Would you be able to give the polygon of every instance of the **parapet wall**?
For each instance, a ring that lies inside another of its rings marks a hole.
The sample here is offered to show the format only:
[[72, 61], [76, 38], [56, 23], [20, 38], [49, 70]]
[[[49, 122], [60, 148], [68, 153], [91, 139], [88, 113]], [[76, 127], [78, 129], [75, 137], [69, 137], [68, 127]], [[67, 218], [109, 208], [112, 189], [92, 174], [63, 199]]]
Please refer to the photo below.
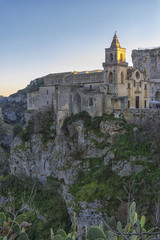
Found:
[[160, 109], [128, 109], [124, 111], [124, 116], [127, 121], [134, 124], [141, 125], [142, 125], [148, 122], [152, 122], [153, 124], [154, 125], [157, 121], [160, 122]]

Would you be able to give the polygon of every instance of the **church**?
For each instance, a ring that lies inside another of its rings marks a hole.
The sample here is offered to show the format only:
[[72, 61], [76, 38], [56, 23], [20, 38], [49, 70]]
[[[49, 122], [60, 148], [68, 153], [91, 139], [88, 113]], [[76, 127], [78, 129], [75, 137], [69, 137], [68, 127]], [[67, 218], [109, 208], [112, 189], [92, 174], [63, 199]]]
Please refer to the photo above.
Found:
[[[32, 92], [27, 94], [27, 106], [28, 110], [48, 111], [54, 111], [57, 117], [57, 125], [61, 126], [65, 118], [70, 115], [83, 111], [87, 111], [92, 117], [101, 116], [104, 114], [112, 113], [116, 116], [119, 116], [132, 109], [149, 109], [149, 103], [152, 99], [150, 99], [150, 92], [151, 80], [149, 74], [149, 65], [141, 64], [140, 58], [143, 54], [139, 54], [139, 50], [133, 50], [132, 55], [133, 63], [133, 67], [130, 67], [126, 61], [126, 49], [121, 47], [117, 35], [115, 33], [112, 41], [110, 47], [105, 49], [105, 60], [103, 64], [103, 70], [76, 72], [69, 72], [50, 74], [44, 77], [44, 87], [39, 87], [39, 91]], [[156, 98], [152, 96], [153, 100], [154, 102]]]

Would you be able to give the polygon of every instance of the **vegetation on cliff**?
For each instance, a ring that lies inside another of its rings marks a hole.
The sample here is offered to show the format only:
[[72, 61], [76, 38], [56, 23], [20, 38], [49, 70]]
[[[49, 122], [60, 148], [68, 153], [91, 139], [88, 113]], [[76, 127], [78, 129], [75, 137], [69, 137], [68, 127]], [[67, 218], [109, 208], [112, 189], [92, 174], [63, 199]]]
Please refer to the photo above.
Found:
[[[35, 187], [36, 191], [34, 195], [33, 201], [28, 203], [28, 208], [25, 212], [27, 217], [27, 221], [33, 223], [29, 233], [30, 239], [40, 239], [41, 235], [44, 239], [48, 238], [49, 230], [52, 226], [54, 232], [63, 227], [67, 232], [71, 225], [70, 219], [66, 208], [73, 208], [78, 217], [82, 210], [79, 204], [83, 201], [90, 203], [97, 200], [102, 204], [100, 210], [103, 215], [111, 220], [111, 226], [116, 221], [121, 221], [123, 226], [126, 222], [126, 212], [128, 199], [136, 201], [138, 206], [138, 213], [147, 216], [147, 227], [154, 225], [155, 221], [155, 213], [159, 214], [160, 202], [160, 180], [159, 157], [160, 140], [158, 131], [160, 127], [157, 122], [156, 129], [153, 123], [148, 123], [142, 126], [137, 126], [133, 124], [128, 124], [123, 118], [117, 119], [112, 115], [105, 115], [101, 117], [91, 118], [85, 111], [68, 117], [64, 122], [59, 142], [63, 140], [66, 156], [61, 153], [62, 149], [58, 152], [57, 157], [61, 156], [60, 160], [66, 159], [59, 170], [62, 176], [72, 174], [72, 183], [66, 183], [64, 178], [49, 178], [44, 186], [36, 181]], [[26, 126], [22, 128], [15, 126], [13, 135], [21, 137], [21, 145], [14, 147], [14, 154], [31, 151], [32, 155], [32, 149], [25, 149], [25, 145], [29, 142], [32, 147], [32, 139], [33, 135], [41, 136], [42, 142], [42, 151], [47, 149], [47, 144], [55, 143], [56, 137], [54, 116], [48, 112], [34, 114]], [[30, 179], [24, 180], [19, 174], [18, 178], [13, 176], [1, 177], [1, 196], [14, 196], [14, 205], [16, 211], [22, 207], [22, 202], [28, 199], [32, 190], [33, 183]], [[68, 187], [68, 193], [72, 195], [73, 199], [67, 206], [62, 198], [58, 193], [62, 187]], [[79, 136], [81, 136], [83, 145], [78, 146]], [[55, 144], [60, 144], [57, 140]], [[66, 161], [67, 157], [70, 160]]]

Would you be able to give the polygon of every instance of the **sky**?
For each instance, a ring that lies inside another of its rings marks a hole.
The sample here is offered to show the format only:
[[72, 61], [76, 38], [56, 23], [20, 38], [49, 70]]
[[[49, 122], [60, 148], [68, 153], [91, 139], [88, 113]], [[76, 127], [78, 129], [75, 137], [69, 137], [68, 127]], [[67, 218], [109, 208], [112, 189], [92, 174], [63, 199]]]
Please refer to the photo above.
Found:
[[121, 47], [126, 48], [127, 54], [126, 59], [131, 66], [131, 52], [133, 49], [154, 47], [160, 47], [160, 0], [66, 0], [0, 0], [0, 95], [7, 96], [27, 86], [31, 80], [53, 73], [71, 71], [78, 71], [102, 69], [102, 63], [104, 60], [104, 49], [110, 46], [115, 30], [117, 34]]

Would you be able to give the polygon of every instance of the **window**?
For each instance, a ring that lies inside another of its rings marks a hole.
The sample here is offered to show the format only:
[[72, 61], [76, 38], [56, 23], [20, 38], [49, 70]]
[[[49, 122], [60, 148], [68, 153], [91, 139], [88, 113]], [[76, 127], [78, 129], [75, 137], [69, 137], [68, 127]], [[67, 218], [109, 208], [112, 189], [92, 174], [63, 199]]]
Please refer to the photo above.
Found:
[[135, 99], [135, 104], [136, 108], [139, 108], [139, 99], [140, 101], [139, 96], [136, 96]]
[[128, 89], [130, 89], [130, 83], [128, 83]]
[[130, 108], [130, 101], [128, 101], [128, 108]]
[[123, 61], [123, 54], [121, 52], [120, 57], [120, 61]]
[[109, 74], [109, 83], [112, 84], [113, 80], [113, 73], [111, 71]]
[[91, 97], [89, 100], [89, 106], [93, 106], [93, 99]]
[[113, 61], [113, 54], [111, 52], [110, 57], [110, 61]]
[[152, 86], [152, 94], [154, 92], [154, 88]]
[[121, 84], [125, 83], [124, 82], [124, 75], [122, 71], [121, 73]]
[[93, 90], [93, 89], [92, 85], [89, 85], [89, 90]]
[[147, 84], [145, 84], [144, 89], [145, 90], [147, 90]]
[[144, 108], [148, 107], [147, 106], [147, 101], [145, 99], [144, 104]]
[[139, 81], [139, 87], [141, 87], [141, 81]]
[[140, 74], [137, 70], [136, 74], [136, 78], [139, 79], [140, 78]]
[[134, 79], [134, 88], [136, 85], [136, 81]]
[[49, 104], [48, 100], [47, 102], [47, 106]]
[[48, 94], [48, 89], [47, 91], [47, 96]]

